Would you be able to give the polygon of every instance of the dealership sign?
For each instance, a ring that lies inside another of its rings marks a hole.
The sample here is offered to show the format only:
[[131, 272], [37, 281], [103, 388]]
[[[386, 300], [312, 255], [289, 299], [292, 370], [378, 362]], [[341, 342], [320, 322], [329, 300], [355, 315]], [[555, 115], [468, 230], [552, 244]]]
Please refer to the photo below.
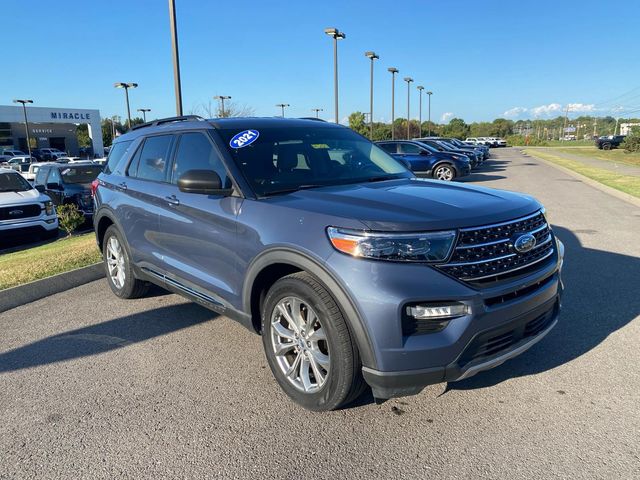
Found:
[[49, 113], [51, 114], [51, 119], [57, 119], [80, 120], [90, 120], [91, 118], [90, 113], [70, 112], [57, 112], [53, 111]]

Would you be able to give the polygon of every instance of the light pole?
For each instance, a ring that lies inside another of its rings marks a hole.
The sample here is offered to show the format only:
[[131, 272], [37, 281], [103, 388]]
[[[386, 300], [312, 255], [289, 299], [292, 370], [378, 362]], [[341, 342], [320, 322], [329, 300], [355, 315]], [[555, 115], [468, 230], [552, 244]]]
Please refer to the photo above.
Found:
[[135, 88], [139, 85], [136, 83], [131, 83], [117, 82], [113, 84], [115, 88], [123, 88], [125, 91], [126, 103], [127, 109], [128, 127], [130, 130], [131, 126], [131, 120], [129, 100], [128, 89], [131, 88]]
[[370, 139], [373, 140], [373, 99], [374, 97], [373, 92], [374, 70], [374, 61], [380, 57], [374, 52], [370, 51], [365, 52], [365, 56], [371, 60], [370, 67], [370, 110], [369, 114], [370, 118]]
[[146, 113], [151, 111], [151, 109], [147, 108], [139, 108], [141, 109], [137, 109], [137, 111], [142, 112], [143, 115], [143, 119], [146, 124]]
[[391, 95], [392, 99], [391, 106], [391, 122], [392, 136], [392, 140], [395, 139], [395, 130], [394, 126], [395, 114], [395, 74], [399, 72], [398, 68], [393, 67], [389, 67], [388, 70], [392, 75], [392, 86]]
[[422, 137], [422, 93], [424, 89], [424, 87], [422, 86], [418, 86], [416, 87], [419, 91], [419, 137]]
[[335, 119], [335, 123], [338, 124], [339, 122], [338, 99], [338, 52], [337, 48], [338, 40], [346, 38], [346, 35], [342, 32], [335, 28], [327, 28], [323, 31], [334, 39], [334, 85]]
[[276, 106], [281, 108], [282, 114], [282, 118], [284, 118], [285, 117], [284, 112], [285, 107], [289, 107], [291, 105], [282, 103], [280, 104], [276, 104]]
[[28, 99], [14, 99], [13, 102], [22, 104], [25, 124], [25, 128], [26, 136], [27, 146], [29, 157], [31, 160], [31, 155], [30, 136], [28, 128], [28, 121], [26, 108], [26, 104], [32, 104], [34, 100]]
[[407, 83], [407, 139], [410, 139], [410, 83], [414, 81], [411, 77], [405, 77], [404, 79]]
[[433, 93], [432, 91], [427, 91], [428, 99], [428, 136], [431, 136], [431, 97]]
[[233, 97], [229, 96], [219, 95], [220, 96], [215, 96], [214, 99], [219, 100], [220, 100], [221, 104], [221, 118], [225, 118], [224, 101], [227, 100], [231, 99]]
[[175, 9], [175, 0], [168, 0], [169, 6], [169, 16], [171, 33], [172, 51], [174, 74], [175, 100], [176, 100], [176, 112], [177, 116], [183, 116], [181, 85], [179, 59], [179, 53], [177, 31], [177, 23]]
[[321, 108], [313, 108], [312, 111], [314, 111], [316, 115], [316, 118], [319, 118], [319, 112], [323, 111], [323, 109]]

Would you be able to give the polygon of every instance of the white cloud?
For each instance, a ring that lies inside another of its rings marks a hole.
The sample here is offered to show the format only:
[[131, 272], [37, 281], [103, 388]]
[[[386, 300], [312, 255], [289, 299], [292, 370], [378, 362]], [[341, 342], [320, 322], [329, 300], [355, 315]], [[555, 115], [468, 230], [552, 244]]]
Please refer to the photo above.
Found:
[[452, 112], [445, 112], [441, 117], [441, 122], [444, 123], [448, 122], [454, 115], [454, 113]]
[[562, 111], [563, 108], [561, 104], [555, 103], [550, 103], [550, 104], [534, 107], [530, 109], [531, 114], [535, 117], [546, 117], [551, 116], [558, 113]]
[[570, 112], [592, 112], [596, 110], [595, 105], [593, 104], [574, 103], [570, 103], [565, 106], [565, 108], [568, 107]]
[[528, 109], [524, 107], [514, 107], [504, 112], [502, 115], [507, 118], [516, 118], [527, 112]]

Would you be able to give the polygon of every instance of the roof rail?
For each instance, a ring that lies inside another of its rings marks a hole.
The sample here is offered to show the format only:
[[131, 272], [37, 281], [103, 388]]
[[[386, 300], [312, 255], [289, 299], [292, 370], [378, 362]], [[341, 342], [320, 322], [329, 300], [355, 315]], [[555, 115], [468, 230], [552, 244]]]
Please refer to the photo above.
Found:
[[186, 115], [180, 116], [170, 117], [159, 119], [149, 122], [133, 126], [130, 130], [134, 130], [147, 127], [160, 125], [162, 124], [183, 121], [188, 121], [192, 120], [205, 121], [204, 118], [197, 115]]
[[314, 117], [300, 117], [300, 119], [309, 120], [324, 122], [326, 123], [327, 122], [323, 119]]

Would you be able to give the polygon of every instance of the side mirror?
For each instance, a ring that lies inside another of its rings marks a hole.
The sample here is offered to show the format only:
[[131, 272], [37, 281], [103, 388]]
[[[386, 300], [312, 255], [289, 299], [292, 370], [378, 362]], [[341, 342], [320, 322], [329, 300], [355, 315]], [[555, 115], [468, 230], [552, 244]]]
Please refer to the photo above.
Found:
[[56, 183], [47, 183], [46, 185], [46, 189], [49, 190], [61, 190], [61, 188], [60, 184]]
[[35, 186], [35, 189], [41, 193], [44, 193], [45, 191], [45, 186], [40, 184]]
[[189, 170], [180, 177], [177, 182], [178, 187], [181, 192], [199, 194], [229, 196], [233, 191], [233, 189], [223, 188], [221, 178], [215, 171], [209, 170]]
[[420, 155], [423, 156], [429, 156], [433, 153], [427, 150], [420, 150]]

